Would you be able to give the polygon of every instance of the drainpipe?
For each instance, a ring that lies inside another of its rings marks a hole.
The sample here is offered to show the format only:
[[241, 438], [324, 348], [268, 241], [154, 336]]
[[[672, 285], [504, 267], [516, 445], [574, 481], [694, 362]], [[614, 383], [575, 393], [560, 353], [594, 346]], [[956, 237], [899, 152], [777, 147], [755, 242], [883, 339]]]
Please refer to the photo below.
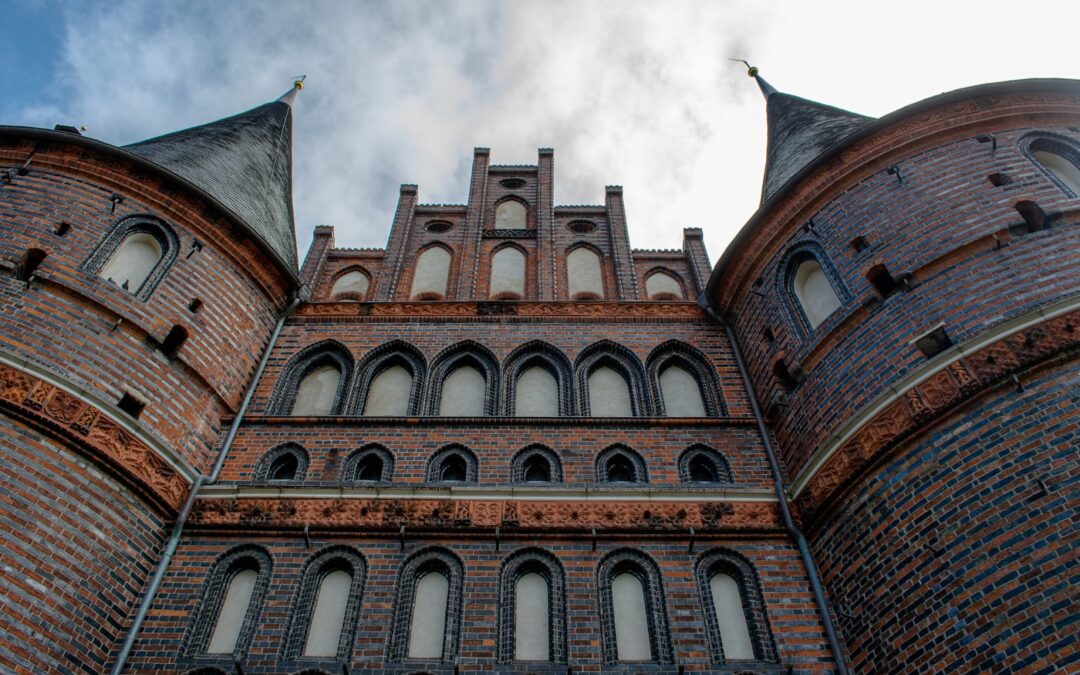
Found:
[[822, 619], [830, 649], [840, 675], [849, 675], [844, 654], [833, 623], [829, 606], [818, 571], [805, 537], [792, 518], [780, 468], [757, 399], [755, 391], [749, 378], [737, 339], [730, 325], [725, 321], [710, 307], [703, 294], [698, 301], [700, 306], [713, 321], [723, 327], [732, 348], [740, 375], [748, 396], [757, 427], [762, 440], [774, 480], [774, 489], [778, 499], [785, 529], [796, 543], [807, 572], [815, 602]]
[[149, 586], [143, 597], [133, 622], [111, 671], [111, 675], [121, 675], [132, 648], [177, 547], [189, 514], [203, 484], [216, 482], [225, 460], [252, 399], [257, 385], [266, 367], [273, 349], [287, 319], [300, 303], [299, 297], [295, 297], [279, 318], [254, 374], [236, 415], [233, 420], [209, 478], [200, 473], [195, 479], [173, 527], [172, 532]]

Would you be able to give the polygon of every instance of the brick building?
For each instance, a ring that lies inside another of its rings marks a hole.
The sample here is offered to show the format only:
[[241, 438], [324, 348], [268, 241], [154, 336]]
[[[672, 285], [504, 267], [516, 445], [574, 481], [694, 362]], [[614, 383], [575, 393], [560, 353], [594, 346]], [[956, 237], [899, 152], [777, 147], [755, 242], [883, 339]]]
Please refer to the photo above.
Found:
[[237, 116], [119, 149], [74, 131], [0, 127], [0, 292], [0, 441], [1, 669], [5, 672], [347, 673], [568, 672], [1066, 672], [1080, 664], [1077, 603], [1080, 286], [1073, 271], [1080, 256], [1080, 83], [1042, 79], [985, 85], [936, 96], [875, 120], [778, 92], [752, 72], [765, 95], [770, 143], [761, 206], [712, 268], [699, 229], [686, 228], [680, 250], [632, 249], [621, 187], [607, 187], [603, 205], [554, 205], [554, 151], [541, 148], [535, 165], [491, 165], [488, 149], [475, 149], [465, 204], [423, 204], [417, 185], [403, 185], [385, 249], [337, 248], [332, 227], [320, 226], [298, 265], [291, 200], [291, 118], [296, 92]]

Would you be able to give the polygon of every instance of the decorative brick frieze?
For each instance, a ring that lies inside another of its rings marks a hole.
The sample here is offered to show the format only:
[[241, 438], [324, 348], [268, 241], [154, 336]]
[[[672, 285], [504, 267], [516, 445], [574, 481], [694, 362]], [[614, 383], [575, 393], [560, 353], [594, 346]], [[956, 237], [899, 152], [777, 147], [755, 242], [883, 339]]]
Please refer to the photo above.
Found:
[[623, 303], [595, 302], [539, 302], [519, 301], [497, 302], [434, 302], [357, 303], [353, 302], [326, 302], [306, 303], [294, 313], [292, 320], [297, 321], [342, 318], [354, 320], [408, 320], [415, 317], [433, 319], [445, 317], [462, 320], [472, 317], [500, 316], [504, 317], [593, 319], [604, 321], [630, 321], [679, 320], [704, 321], [704, 312], [693, 302], [645, 302]]

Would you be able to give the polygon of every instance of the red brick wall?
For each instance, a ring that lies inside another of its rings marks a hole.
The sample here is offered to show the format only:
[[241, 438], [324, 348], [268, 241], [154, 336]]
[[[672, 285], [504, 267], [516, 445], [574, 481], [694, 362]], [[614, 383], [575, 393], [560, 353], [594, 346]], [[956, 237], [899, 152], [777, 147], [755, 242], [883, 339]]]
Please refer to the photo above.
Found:
[[65, 672], [102, 673], [123, 639], [133, 606], [137, 603], [160, 554], [167, 522], [127, 488], [54, 440], [0, 414], [0, 447], [4, 448], [0, 462], [0, 545], [4, 582], [0, 586], [0, 671], [24, 673]]

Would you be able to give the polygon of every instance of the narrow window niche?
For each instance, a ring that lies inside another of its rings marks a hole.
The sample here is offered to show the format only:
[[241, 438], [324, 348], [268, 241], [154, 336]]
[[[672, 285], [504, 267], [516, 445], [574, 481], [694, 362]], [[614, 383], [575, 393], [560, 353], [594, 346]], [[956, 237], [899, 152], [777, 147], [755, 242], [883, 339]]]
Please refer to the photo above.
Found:
[[880, 298], [884, 300], [892, 295], [901, 288], [900, 283], [892, 276], [887, 268], [884, 264], [879, 264], [870, 268], [866, 275], [866, 277]]
[[46, 252], [37, 248], [29, 248], [24, 252], [19, 261], [16, 268], [16, 278], [28, 284], [41, 264], [47, 256]]
[[915, 340], [914, 344], [924, 356], [925, 358], [930, 359], [953, 346], [953, 341], [947, 333], [944, 326], [939, 326]]
[[120, 409], [133, 418], [138, 419], [146, 406], [146, 402], [132, 392], [125, 392], [120, 399], [117, 404]]

